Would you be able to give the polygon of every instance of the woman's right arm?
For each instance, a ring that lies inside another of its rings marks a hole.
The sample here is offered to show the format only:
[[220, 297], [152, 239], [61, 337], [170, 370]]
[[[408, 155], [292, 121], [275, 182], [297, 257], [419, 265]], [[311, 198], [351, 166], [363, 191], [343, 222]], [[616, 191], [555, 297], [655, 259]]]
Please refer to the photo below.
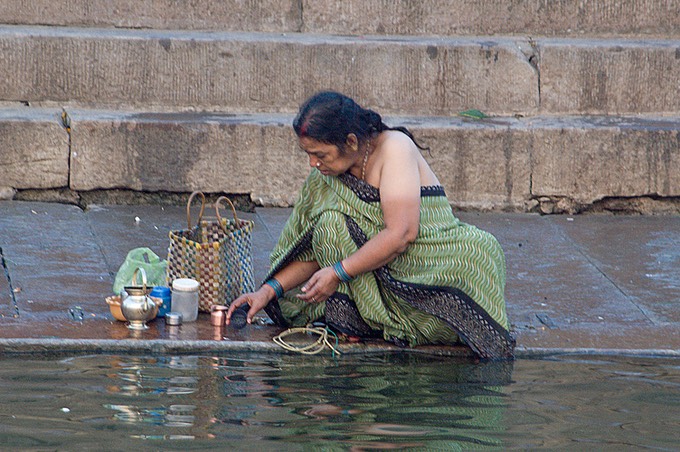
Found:
[[[273, 276], [279, 283], [285, 291], [289, 290], [302, 284], [308, 280], [320, 267], [316, 261], [293, 261]], [[255, 315], [267, 305], [276, 295], [274, 290], [269, 284], [263, 284], [257, 291], [241, 295], [231, 303], [229, 310], [227, 311], [226, 322], [229, 325], [233, 311], [240, 306], [247, 303], [250, 307], [247, 316], [247, 323], [250, 324]]]

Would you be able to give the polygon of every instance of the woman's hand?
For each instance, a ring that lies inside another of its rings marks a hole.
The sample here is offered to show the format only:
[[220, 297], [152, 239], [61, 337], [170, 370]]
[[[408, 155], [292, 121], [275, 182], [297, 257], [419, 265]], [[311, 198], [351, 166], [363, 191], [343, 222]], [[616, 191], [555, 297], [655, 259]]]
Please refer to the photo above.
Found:
[[247, 314], [247, 323], [251, 324], [254, 317], [258, 312], [264, 308], [275, 295], [273, 288], [265, 284], [261, 288], [254, 292], [241, 295], [231, 303], [226, 315], [226, 325], [230, 325], [231, 316], [235, 309], [244, 304], [248, 304], [250, 308]]
[[306, 283], [301, 288], [302, 293], [297, 295], [298, 298], [306, 302], [319, 303], [326, 301], [336, 290], [340, 282], [332, 267], [327, 267], [317, 270]]

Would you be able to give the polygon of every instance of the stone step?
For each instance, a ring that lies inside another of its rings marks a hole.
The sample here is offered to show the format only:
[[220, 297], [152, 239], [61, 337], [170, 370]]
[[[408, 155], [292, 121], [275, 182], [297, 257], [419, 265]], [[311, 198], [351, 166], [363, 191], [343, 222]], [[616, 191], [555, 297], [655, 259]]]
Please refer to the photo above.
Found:
[[[169, 113], [67, 110], [70, 132], [62, 126], [61, 111], [35, 108], [7, 109], [0, 112], [0, 185], [22, 189], [67, 187], [77, 191], [104, 189], [129, 189], [143, 191], [189, 192], [195, 190], [250, 195], [258, 205], [290, 206], [309, 170], [305, 155], [299, 150], [291, 127], [292, 115], [282, 114]], [[432, 151], [424, 153], [445, 187], [453, 205], [459, 208], [529, 211], [555, 204], [563, 211], [575, 210], [608, 198], [678, 198], [680, 194], [680, 117], [541, 117], [530, 118], [499, 117], [476, 120], [457, 117], [386, 117], [387, 124], [408, 126]]]
[[677, 114], [680, 110], [680, 40], [648, 40], [644, 41], [626, 40], [582, 40], [563, 39], [538, 41], [540, 60], [540, 111], [544, 113], [577, 114]]
[[44, 189], [69, 186], [69, 137], [60, 121], [60, 111], [45, 109], [33, 109], [0, 108], [0, 189], [9, 187], [21, 189], [29, 188]]
[[479, 109], [495, 115], [574, 114], [676, 114], [680, 105], [679, 40], [571, 39], [546, 38], [527, 40], [520, 38], [346, 37], [323, 35], [133, 30], [3, 26], [0, 31], [0, 101], [110, 108], [177, 110], [193, 109], [239, 112], [293, 112], [310, 93], [329, 88], [345, 92], [386, 113], [403, 115], [446, 116], [468, 109]]
[[446, 115], [465, 109], [478, 108], [500, 113], [533, 113], [538, 107], [538, 73], [513, 39], [493, 41], [473, 39], [397, 38], [392, 39], [344, 37], [292, 34], [215, 33], [166, 31], [0, 26], [0, 101], [67, 104], [101, 108], [118, 108], [122, 105], [144, 109], [200, 109], [239, 112], [293, 112], [306, 97], [318, 90], [332, 88], [360, 98], [386, 112], [420, 115]]
[[296, 32], [349, 35], [383, 34], [398, 35], [499, 35], [514, 34], [524, 36], [596, 36], [600, 35], [680, 36], [680, 0], [598, 0], [578, 1], [514, 0], [342, 0], [288, 0], [230, 1], [194, 0], [189, 4], [172, 0], [133, 2], [129, 0], [70, 0], [66, 8], [63, 3], [51, 0], [11, 1], [0, 2], [0, 21], [7, 24], [202, 30], [275, 32], [285, 33]]

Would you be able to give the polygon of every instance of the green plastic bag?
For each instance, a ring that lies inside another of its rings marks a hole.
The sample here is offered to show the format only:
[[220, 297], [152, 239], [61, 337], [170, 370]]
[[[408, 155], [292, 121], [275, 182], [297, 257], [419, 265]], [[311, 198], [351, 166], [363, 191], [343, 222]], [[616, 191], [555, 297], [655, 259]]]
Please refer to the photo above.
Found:
[[[142, 247], [131, 250], [127, 255], [126, 259], [120, 267], [116, 275], [113, 286], [113, 294], [120, 294], [124, 287], [132, 284], [132, 279], [134, 271], [140, 267], [145, 270], [147, 277], [147, 287], [160, 286], [166, 285], [166, 276], [167, 260], [162, 260], [149, 248]], [[137, 283], [141, 283], [141, 279], [138, 275]]]

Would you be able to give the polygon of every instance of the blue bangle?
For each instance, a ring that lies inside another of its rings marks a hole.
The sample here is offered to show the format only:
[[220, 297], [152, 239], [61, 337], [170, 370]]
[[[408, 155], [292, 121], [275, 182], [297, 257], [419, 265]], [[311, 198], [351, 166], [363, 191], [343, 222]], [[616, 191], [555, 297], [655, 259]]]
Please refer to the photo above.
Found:
[[284, 290], [281, 284], [274, 278], [267, 280], [265, 283], [274, 289], [276, 296], [277, 299], [282, 298], [284, 294]]
[[346, 271], [343, 266], [341, 261], [338, 261], [337, 263], [333, 265], [333, 269], [340, 280], [342, 282], [348, 282], [352, 280], [352, 278]]

